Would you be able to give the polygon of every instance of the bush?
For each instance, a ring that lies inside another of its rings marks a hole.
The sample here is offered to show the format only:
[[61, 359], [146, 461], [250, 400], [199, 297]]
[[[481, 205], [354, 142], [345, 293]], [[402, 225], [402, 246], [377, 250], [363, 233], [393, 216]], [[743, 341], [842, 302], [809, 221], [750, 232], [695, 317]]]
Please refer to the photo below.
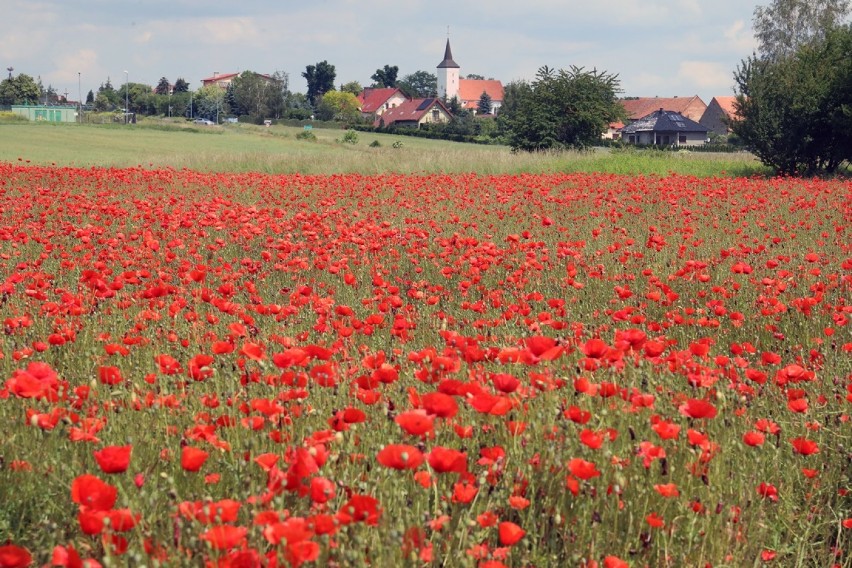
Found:
[[314, 133], [309, 130], [304, 130], [297, 134], [295, 138], [298, 140], [316, 141], [317, 139]]
[[373, 140], [369, 146], [372, 147], [376, 148], [381, 147], [381, 143], [377, 140]]
[[354, 130], [347, 130], [342, 137], [340, 141], [344, 143], [353, 144], [353, 145], [358, 143], [358, 133]]

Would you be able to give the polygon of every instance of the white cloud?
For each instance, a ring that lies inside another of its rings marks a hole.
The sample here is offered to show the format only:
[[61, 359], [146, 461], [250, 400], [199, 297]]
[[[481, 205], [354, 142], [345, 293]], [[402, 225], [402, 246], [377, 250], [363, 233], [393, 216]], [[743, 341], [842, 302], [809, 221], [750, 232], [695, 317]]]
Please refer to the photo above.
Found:
[[728, 94], [733, 83], [732, 76], [732, 71], [723, 64], [705, 61], [682, 61], [679, 66], [678, 76], [684, 82], [695, 85], [699, 90], [711, 90], [715, 89], [721, 93]]
[[123, 69], [129, 69], [132, 80], [155, 83], [161, 76], [186, 78], [194, 86], [210, 73], [250, 69], [262, 72], [289, 71], [293, 90], [305, 90], [300, 74], [306, 66], [326, 59], [337, 68], [336, 84], [355, 79], [366, 84], [374, 70], [386, 64], [399, 66], [401, 76], [422, 69], [434, 73], [442, 54], [449, 24], [454, 55], [465, 73], [479, 73], [503, 80], [532, 79], [540, 66], [565, 67], [572, 65], [595, 67], [620, 75], [626, 95], [701, 94], [703, 98], [730, 91], [731, 73], [740, 60], [751, 53], [754, 43], [748, 23], [755, 5], [737, 0], [714, 0], [712, 7], [704, 0], [475, 0], [406, 0], [320, 0], [272, 3], [265, 0], [138, 0], [123, 2], [105, 0], [4, 0], [4, 17], [0, 22], [0, 69], [10, 66], [76, 93], [76, 72], [82, 72], [85, 90], [96, 87], [109, 76], [123, 78]]

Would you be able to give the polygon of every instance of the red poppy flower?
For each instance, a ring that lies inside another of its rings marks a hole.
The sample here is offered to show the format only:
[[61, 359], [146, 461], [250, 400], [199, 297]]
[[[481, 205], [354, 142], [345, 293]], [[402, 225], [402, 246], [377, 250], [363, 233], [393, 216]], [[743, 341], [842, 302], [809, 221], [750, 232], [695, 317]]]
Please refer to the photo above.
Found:
[[311, 479], [310, 492], [311, 500], [315, 503], [321, 504], [327, 502], [335, 497], [336, 491], [336, 486], [332, 481], [323, 477], [315, 477]]
[[338, 520], [343, 524], [348, 524], [354, 522], [363, 522], [371, 527], [377, 525], [382, 512], [378, 500], [372, 497], [364, 495], [355, 495], [342, 506], [337, 515]]
[[181, 365], [175, 358], [167, 354], [161, 354], [154, 357], [155, 361], [159, 366], [160, 372], [164, 375], [173, 375], [181, 372]]
[[502, 546], [512, 546], [521, 540], [525, 536], [526, 532], [521, 527], [514, 523], [506, 521], [499, 523], [498, 529], [500, 542]]
[[201, 539], [207, 541], [215, 550], [229, 550], [242, 544], [248, 531], [246, 527], [239, 527], [228, 525], [220, 525], [209, 528], [200, 535]]
[[594, 338], [585, 342], [585, 343], [581, 348], [582, 353], [591, 359], [599, 359], [604, 357], [609, 351], [610, 347], [602, 339]]
[[401, 470], [406, 469], [417, 469], [423, 462], [425, 458], [420, 450], [413, 446], [409, 445], [387, 445], [377, 454], [377, 461], [382, 465], [389, 468]]
[[660, 528], [665, 526], [665, 523], [662, 517], [660, 517], [657, 513], [653, 512], [648, 515], [645, 518], [646, 523], [653, 528]]
[[446, 473], [451, 472], [462, 473], [467, 471], [467, 454], [458, 450], [437, 446], [428, 454], [427, 459], [430, 466], [436, 473]]
[[32, 558], [30, 553], [26, 548], [12, 544], [0, 545], [0, 568], [26, 568], [32, 564]]
[[116, 385], [122, 382], [123, 378], [118, 367], [110, 366], [101, 366], [99, 369], [99, 380], [101, 384], [110, 385]]
[[420, 436], [432, 433], [434, 429], [434, 418], [430, 416], [423, 410], [412, 410], [400, 414], [395, 418], [395, 422], [409, 434], [417, 436]]
[[421, 405], [426, 412], [441, 418], [452, 418], [458, 413], [458, 406], [454, 398], [450, 395], [439, 392], [432, 392], [421, 396]]
[[760, 446], [764, 443], [765, 439], [765, 435], [763, 433], [755, 431], [749, 431], [743, 435], [743, 442], [747, 445], [755, 447]]
[[209, 456], [209, 453], [201, 449], [190, 446], [186, 446], [182, 448], [181, 459], [181, 467], [185, 470], [191, 472], [198, 472]]
[[580, 458], [574, 458], [569, 461], [568, 467], [571, 474], [580, 479], [585, 480], [600, 476], [600, 472], [597, 470], [596, 465], [592, 462], [587, 461]]
[[694, 419], [710, 419], [715, 417], [717, 413], [717, 409], [707, 401], [702, 399], [689, 399], [679, 407], [680, 414]]
[[655, 484], [654, 489], [662, 496], [667, 498], [676, 497], [680, 495], [677, 485], [673, 483], [667, 484]]
[[796, 453], [798, 453], [804, 456], [808, 456], [819, 452], [819, 447], [817, 443], [811, 440], [800, 437], [799, 438], [795, 438], [790, 441]]
[[93, 452], [96, 461], [103, 472], [108, 474], [121, 473], [127, 470], [129, 464], [132, 451], [132, 444], [125, 446], [107, 446], [99, 450]]
[[117, 497], [117, 489], [101, 480], [95, 476], [88, 474], [83, 474], [74, 479], [71, 486], [71, 495], [72, 501], [80, 505], [96, 511], [105, 511], [111, 509], [115, 504]]

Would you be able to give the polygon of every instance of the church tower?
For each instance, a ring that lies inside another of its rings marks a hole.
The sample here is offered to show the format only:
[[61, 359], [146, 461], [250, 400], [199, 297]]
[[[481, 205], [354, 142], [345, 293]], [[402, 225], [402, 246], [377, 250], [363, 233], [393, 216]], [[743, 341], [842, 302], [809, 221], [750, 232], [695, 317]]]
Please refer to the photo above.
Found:
[[449, 39], [447, 40], [444, 57], [443, 61], [437, 66], [437, 91], [438, 97], [445, 98], [448, 100], [458, 96], [459, 92], [459, 85], [460, 67], [453, 59]]

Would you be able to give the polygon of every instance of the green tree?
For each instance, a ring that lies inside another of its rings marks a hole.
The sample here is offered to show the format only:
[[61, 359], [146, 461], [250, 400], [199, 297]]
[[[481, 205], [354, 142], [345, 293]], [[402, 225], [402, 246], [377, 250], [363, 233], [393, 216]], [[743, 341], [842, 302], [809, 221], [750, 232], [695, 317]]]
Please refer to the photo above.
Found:
[[775, 168], [779, 173], [808, 175], [835, 171], [845, 162], [852, 160], [852, 57], [852, 29], [848, 26], [827, 31], [823, 39], [815, 39], [801, 46], [791, 55], [775, 59], [753, 56], [742, 62], [735, 73], [737, 99], [735, 105], [737, 119], [731, 122], [732, 131], [765, 164]]
[[359, 103], [358, 99], [352, 93], [339, 91], [329, 91], [323, 95], [322, 99], [318, 107], [316, 115], [319, 120], [334, 120], [349, 123], [357, 122], [360, 118]]
[[0, 104], [4, 105], [21, 104], [38, 104], [41, 93], [38, 84], [31, 76], [24, 74], [19, 74], [17, 76], [5, 79], [0, 84]]
[[828, 31], [841, 24], [852, 8], [852, 0], [774, 0], [767, 6], [758, 6], [753, 13], [753, 26], [755, 37], [758, 41], [758, 54], [763, 58], [775, 60], [794, 54], [799, 48], [813, 40], [822, 40]]
[[[141, 83], [130, 82], [122, 85], [116, 92], [117, 101], [119, 106], [123, 108], [126, 99], [128, 104], [127, 112], [142, 114], [156, 113], [155, 106], [150, 99], [152, 92], [152, 86]], [[127, 92], [127, 97], [124, 96]]]
[[226, 91], [215, 85], [207, 85], [195, 92], [193, 102], [196, 110], [195, 114], [199, 117], [218, 122], [220, 116], [230, 114], [230, 108], [226, 101]]
[[482, 75], [476, 74], [467, 74], [464, 79], [473, 80], [483, 80], [486, 78]]
[[173, 89], [173, 93], [184, 93], [189, 92], [190, 88], [189, 89], [189, 84], [186, 80], [181, 77], [178, 77], [175, 82]]
[[437, 75], [421, 70], [403, 77], [396, 85], [408, 96], [412, 98], [420, 98], [435, 97], [437, 94]]
[[315, 108], [318, 105], [322, 97], [326, 92], [334, 90], [334, 81], [336, 77], [335, 66], [330, 64], [325, 60], [313, 65], [306, 66], [306, 70], [301, 74], [307, 83], [307, 95], [308, 99]]
[[477, 104], [477, 114], [484, 115], [491, 114], [492, 110], [492, 98], [485, 90], [481, 95]]
[[374, 82], [374, 87], [395, 88], [397, 85], [397, 78], [399, 70], [398, 66], [383, 65], [384, 67], [376, 70], [376, 72], [370, 77]]
[[283, 92], [279, 80], [250, 71], [245, 71], [232, 81], [230, 90], [231, 102], [232, 106], [231, 111], [240, 116], [250, 116], [253, 122], [260, 123], [267, 118], [272, 118], [279, 114], [284, 105]]
[[165, 77], [162, 76], [154, 90], [156, 94], [161, 95], [168, 95], [170, 91], [171, 87], [169, 80]]
[[515, 86], [510, 103], [502, 108], [503, 126], [507, 132], [510, 146], [515, 150], [535, 151], [556, 148], [583, 148], [594, 144], [599, 141], [608, 124], [624, 118], [624, 111], [617, 98], [619, 83], [617, 76], [595, 70], [587, 71], [583, 68], [573, 66], [566, 70], [555, 70], [546, 66], [539, 69], [535, 81], [526, 86]]
[[90, 89], [87, 94], [85, 104], [89, 105], [94, 103], [94, 92]]
[[348, 92], [353, 94], [357, 96], [363, 91], [363, 87], [361, 85], [358, 81], [351, 81], [342, 85], [341, 85], [339, 90], [343, 92]]

